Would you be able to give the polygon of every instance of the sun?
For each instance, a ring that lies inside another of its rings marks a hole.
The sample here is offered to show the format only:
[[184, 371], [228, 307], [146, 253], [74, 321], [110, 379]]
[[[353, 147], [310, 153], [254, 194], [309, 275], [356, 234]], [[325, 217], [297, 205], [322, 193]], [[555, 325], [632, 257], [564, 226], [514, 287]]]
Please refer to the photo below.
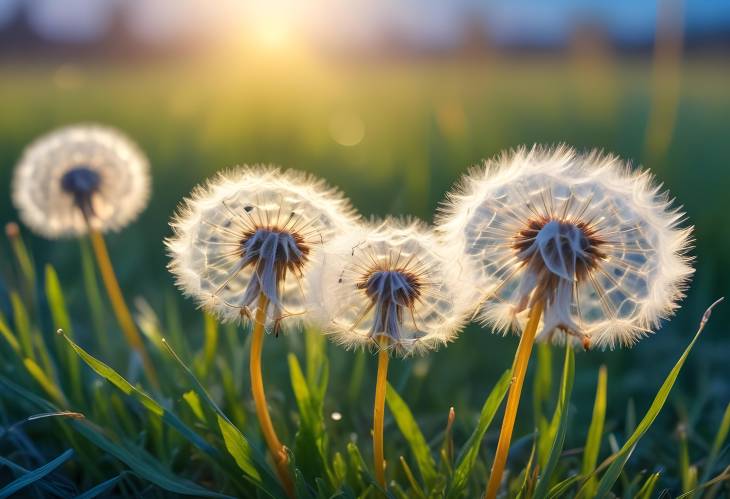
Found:
[[257, 19], [253, 26], [252, 37], [259, 48], [263, 50], [274, 51], [282, 50], [292, 45], [293, 41], [293, 34], [294, 30], [292, 24], [286, 17], [276, 16], [266, 16], [260, 19]]

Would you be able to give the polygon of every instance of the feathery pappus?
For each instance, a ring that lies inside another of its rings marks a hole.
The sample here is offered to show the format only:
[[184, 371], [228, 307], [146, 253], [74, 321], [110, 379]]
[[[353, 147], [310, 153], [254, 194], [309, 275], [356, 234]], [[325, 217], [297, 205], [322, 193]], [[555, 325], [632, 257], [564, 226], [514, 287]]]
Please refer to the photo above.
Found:
[[301, 319], [305, 312], [306, 282], [304, 278], [312, 259], [323, 244], [335, 235], [348, 229], [359, 217], [339, 190], [308, 174], [266, 166], [244, 167], [220, 174], [202, 186], [197, 187], [189, 198], [182, 202], [171, 224], [175, 235], [165, 241], [171, 258], [169, 268], [176, 278], [177, 285], [201, 306], [225, 321], [236, 320], [243, 317], [250, 319], [261, 295], [267, 298], [267, 322], [272, 322], [277, 332], [279, 327]]
[[336, 342], [348, 348], [360, 347], [387, 348], [404, 355], [435, 349], [453, 340], [463, 326], [474, 301], [460, 281], [452, 263], [447, 260], [431, 229], [421, 221], [388, 218], [384, 221], [361, 225], [334, 239], [318, 257], [311, 275], [312, 284], [310, 288], [312, 302], [310, 317]]
[[484, 293], [479, 317], [502, 332], [524, 328], [528, 311], [539, 299], [545, 308], [537, 339], [571, 340], [587, 347], [613, 348], [618, 345], [630, 345], [659, 326], [661, 320], [674, 312], [693, 271], [687, 253], [691, 243], [691, 227], [682, 228], [684, 215], [647, 171], [635, 171], [617, 157], [594, 151], [583, 155], [566, 146], [549, 149], [537, 146], [507, 153], [469, 172], [441, 206], [437, 226], [442, 238], [452, 244], [455, 258], [466, 258], [474, 262], [477, 270], [472, 282]]
[[38, 138], [26, 148], [16, 167], [12, 185], [12, 198], [22, 220], [35, 232], [48, 238], [81, 236], [91, 229], [102, 231], [119, 230], [135, 219], [147, 204], [150, 191], [149, 163], [144, 154], [129, 138], [113, 128], [94, 124], [81, 124], [63, 127]]

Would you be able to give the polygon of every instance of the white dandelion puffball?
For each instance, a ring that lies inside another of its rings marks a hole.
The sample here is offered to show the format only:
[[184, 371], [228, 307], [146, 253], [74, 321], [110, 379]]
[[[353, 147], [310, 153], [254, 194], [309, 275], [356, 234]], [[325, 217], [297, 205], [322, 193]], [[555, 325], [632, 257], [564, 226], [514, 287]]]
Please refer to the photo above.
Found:
[[673, 313], [693, 272], [687, 252], [691, 241], [691, 228], [679, 228], [684, 216], [648, 172], [634, 171], [617, 157], [596, 152], [581, 155], [565, 145], [553, 149], [537, 147], [510, 152], [467, 174], [441, 207], [438, 223], [440, 234], [453, 245], [456, 254], [474, 261], [478, 269], [476, 283], [483, 293], [481, 318], [503, 332], [511, 328], [523, 329], [530, 308], [540, 300], [545, 308], [537, 339], [564, 341], [568, 337], [575, 343], [603, 348], [630, 345], [659, 326], [660, 321]]
[[201, 306], [226, 321], [252, 317], [262, 294], [268, 299], [266, 315], [277, 331], [281, 324], [297, 323], [305, 311], [306, 283], [304, 277], [310, 266], [310, 261], [322, 245], [334, 235], [346, 230], [359, 219], [347, 199], [337, 190], [311, 175], [289, 170], [283, 172], [274, 167], [256, 166], [219, 174], [205, 185], [197, 187], [189, 198], [182, 202], [171, 224], [175, 235], [166, 241], [171, 259], [169, 268], [176, 278], [177, 285]]
[[445, 258], [433, 232], [422, 222], [414, 220], [406, 221], [388, 219], [382, 222], [363, 225], [355, 228], [330, 242], [317, 258], [315, 270], [311, 274], [310, 297], [312, 301], [309, 318], [336, 342], [348, 348], [360, 347], [387, 348], [404, 355], [435, 349], [454, 339], [464, 324], [468, 313], [473, 311], [476, 302], [468, 297], [469, 291], [458, 279], [456, 267]]
[[117, 130], [101, 125], [84, 124], [64, 127], [39, 137], [27, 147], [16, 167], [12, 189], [12, 198], [22, 221], [34, 231], [47, 238], [80, 236], [88, 232], [89, 228], [103, 232], [119, 230], [135, 219], [147, 204], [150, 190], [149, 164], [147, 158], [133, 142]]

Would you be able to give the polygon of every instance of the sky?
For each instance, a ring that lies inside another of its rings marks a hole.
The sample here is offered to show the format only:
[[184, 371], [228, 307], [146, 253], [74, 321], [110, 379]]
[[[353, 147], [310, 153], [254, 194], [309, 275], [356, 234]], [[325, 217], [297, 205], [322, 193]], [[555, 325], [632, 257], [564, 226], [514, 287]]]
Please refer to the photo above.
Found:
[[683, 7], [685, 29], [689, 34], [716, 31], [730, 31], [730, 0], [720, 0], [673, 0], [316, 0], [266, 0], [64, 0], [0, 0], [0, 25], [8, 21], [20, 3], [29, 4], [31, 22], [36, 31], [49, 40], [67, 41], [92, 41], [103, 34], [114, 7], [124, 3], [133, 32], [141, 38], [166, 40], [182, 33], [217, 31], [223, 26], [239, 29], [297, 30], [318, 41], [349, 44], [368, 43], [385, 35], [396, 35], [403, 39], [426, 45], [446, 45], [458, 39], [467, 20], [481, 20], [492, 38], [499, 42], [559, 42], [570, 37], [576, 24], [585, 22], [602, 25], [615, 39], [626, 42], [651, 40], [655, 29], [658, 3]]

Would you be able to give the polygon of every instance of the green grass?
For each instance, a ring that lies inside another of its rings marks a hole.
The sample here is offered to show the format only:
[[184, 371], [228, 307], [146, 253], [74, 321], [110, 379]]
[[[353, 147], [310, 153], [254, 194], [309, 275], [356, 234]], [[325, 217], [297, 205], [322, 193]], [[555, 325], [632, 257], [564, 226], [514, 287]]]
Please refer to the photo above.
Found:
[[[439, 200], [461, 172], [478, 160], [519, 144], [566, 142], [581, 148], [600, 147], [642, 163], [651, 90], [651, 70], [643, 61], [617, 62], [590, 72], [570, 61], [472, 62], [343, 65], [223, 60], [216, 63], [167, 66], [78, 66], [83, 77], [74, 85], [58, 80], [56, 65], [0, 66], [0, 185], [6, 186], [22, 147], [37, 134], [58, 125], [81, 120], [103, 121], [124, 129], [150, 154], [155, 194], [140, 221], [107, 241], [126, 296], [144, 298], [138, 318], [163, 379], [162, 391], [152, 394], [131, 359], [99, 286], [88, 247], [72, 241], [46, 242], [24, 233], [35, 267], [16, 259], [10, 245], [0, 243], [0, 456], [0, 491], [26, 476], [38, 494], [90, 490], [131, 494], [201, 493], [252, 494], [254, 486], [277, 493], [273, 470], [265, 461], [247, 386], [247, 331], [208, 321], [173, 289], [161, 240], [169, 233], [167, 222], [176, 204], [195, 184], [220, 169], [240, 163], [273, 162], [314, 172], [343, 188], [363, 214], [413, 214], [429, 220]], [[712, 60], [684, 64], [676, 130], [667, 153], [648, 165], [686, 208], [697, 229], [697, 277], [677, 319], [630, 351], [575, 353], [574, 376], [560, 373], [559, 349], [541, 346], [528, 376], [535, 396], [524, 397], [508, 467], [513, 494], [551, 494], [610, 489], [617, 495], [654, 497], [665, 488], [677, 493], [717, 477], [729, 463], [725, 442], [728, 426], [727, 307], [722, 307], [692, 353], [655, 422], [652, 401], [691, 338], [691, 331], [708, 303], [724, 293], [730, 274], [730, 235], [722, 222], [727, 211], [727, 127], [730, 69]], [[472, 326], [451, 346], [425, 358], [393, 362], [385, 433], [389, 475], [407, 495], [474, 495], [484, 489], [501, 413], [494, 413], [516, 343]], [[372, 356], [341, 351], [310, 332], [266, 341], [264, 367], [274, 420], [299, 469], [299, 486], [328, 496], [337, 489], [358, 495], [373, 487], [369, 434], [374, 373]], [[349, 148], [335, 143], [330, 132], [332, 117], [343, 113], [360, 116], [366, 130], [362, 142]], [[598, 365], [607, 365], [606, 413], [595, 409]], [[84, 413], [84, 420], [65, 415], [23, 422], [28, 416], [61, 410]], [[0, 222], [15, 219], [7, 191], [0, 196]], [[86, 354], [79, 355], [55, 331], [59, 326]], [[641, 437], [623, 469], [620, 464], [631, 449], [632, 435]], [[533, 473], [537, 466], [554, 470], [546, 477]], [[446, 432], [450, 406], [457, 417]], [[160, 340], [164, 336], [180, 362]]]

